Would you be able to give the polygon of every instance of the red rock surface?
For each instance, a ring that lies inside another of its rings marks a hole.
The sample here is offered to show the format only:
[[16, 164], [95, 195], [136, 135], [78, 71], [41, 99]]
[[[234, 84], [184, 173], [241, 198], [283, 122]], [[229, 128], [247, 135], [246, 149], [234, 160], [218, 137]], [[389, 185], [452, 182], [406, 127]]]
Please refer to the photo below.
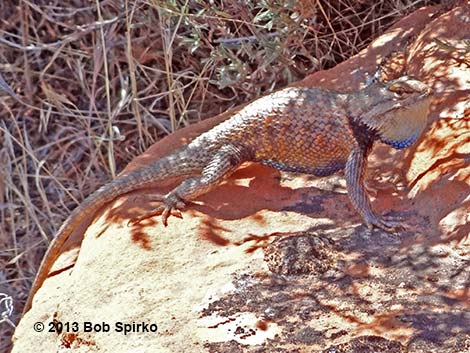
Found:
[[[470, 5], [465, 1], [451, 8], [440, 6], [422, 9], [402, 20], [358, 55], [330, 70], [311, 75], [299, 84], [340, 89], [354, 89], [382, 62], [387, 76], [394, 77], [405, 72], [430, 84], [435, 92], [427, 131], [417, 144], [404, 151], [395, 151], [385, 146], [376, 146], [371, 159], [367, 183], [375, 192], [374, 208], [382, 212], [403, 217], [410, 226], [408, 231], [395, 235], [365, 229], [349, 202], [342, 176], [320, 179], [284, 173], [255, 164], [245, 164], [215, 191], [202, 197], [184, 213], [184, 220], [171, 219], [166, 229], [157, 218], [138, 226], [127, 227], [127, 219], [150, 209], [149, 191], [138, 192], [117, 200], [99, 215], [83, 236], [85, 225], [66, 244], [53, 273], [36, 295], [32, 309], [23, 318], [16, 331], [13, 352], [55, 352], [60, 351], [93, 352], [333, 352], [470, 352], [469, 224], [470, 182], [470, 55], [463, 42], [470, 32]], [[182, 130], [162, 140], [129, 165], [131, 169], [159, 158], [229, 116], [225, 114]], [[80, 331], [67, 333], [33, 332], [33, 323], [53, 321], [79, 323]], [[132, 333], [125, 335], [115, 332], [115, 322], [158, 324], [158, 333]], [[83, 332], [84, 321], [110, 324], [111, 332]], [[166, 188], [160, 185], [153, 191], [161, 192]]]

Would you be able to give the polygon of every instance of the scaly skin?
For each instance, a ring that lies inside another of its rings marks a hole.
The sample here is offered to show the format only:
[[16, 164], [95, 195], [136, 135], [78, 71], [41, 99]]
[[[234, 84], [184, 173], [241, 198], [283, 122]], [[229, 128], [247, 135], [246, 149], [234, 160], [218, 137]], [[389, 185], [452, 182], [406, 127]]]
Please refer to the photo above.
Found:
[[182, 217], [178, 209], [183, 207], [184, 203], [210, 191], [246, 161], [255, 161], [286, 171], [306, 173], [318, 176], [327, 176], [345, 168], [348, 194], [355, 208], [361, 215], [368, 226], [374, 226], [390, 231], [395, 227], [382, 219], [373, 211], [364, 186], [364, 174], [367, 164], [367, 157], [375, 141], [379, 140], [398, 148], [404, 148], [416, 141], [425, 127], [430, 98], [430, 89], [423, 83], [405, 76], [387, 83], [373, 82], [363, 89], [350, 93], [343, 93], [317, 88], [290, 87], [261, 98], [248, 105], [232, 117], [203, 134], [181, 149], [154, 163], [119, 177], [96, 191], [74, 210], [59, 230], [43, 259], [25, 307], [25, 312], [29, 310], [34, 295], [47, 277], [52, 265], [59, 256], [61, 247], [76, 227], [87, 217], [93, 215], [105, 205], [122, 195], [168, 178], [178, 176], [191, 176], [162, 198], [162, 206], [130, 222], [137, 223], [152, 216], [161, 214], [165, 226], [170, 215]]

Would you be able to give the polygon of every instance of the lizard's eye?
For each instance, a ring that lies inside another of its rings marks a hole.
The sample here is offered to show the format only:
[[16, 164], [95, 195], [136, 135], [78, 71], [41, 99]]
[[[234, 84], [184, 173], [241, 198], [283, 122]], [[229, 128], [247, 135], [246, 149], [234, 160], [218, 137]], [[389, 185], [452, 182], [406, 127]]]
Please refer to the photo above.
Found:
[[394, 84], [389, 87], [389, 89], [390, 91], [395, 93], [399, 95], [401, 95], [406, 92], [405, 91], [402, 86], [403, 85], [395, 84]]
[[412, 93], [414, 92], [413, 88], [403, 84], [404, 83], [395, 83], [391, 85], [390, 85], [388, 89], [392, 92], [393, 92], [401, 96], [402, 95], [408, 93]]

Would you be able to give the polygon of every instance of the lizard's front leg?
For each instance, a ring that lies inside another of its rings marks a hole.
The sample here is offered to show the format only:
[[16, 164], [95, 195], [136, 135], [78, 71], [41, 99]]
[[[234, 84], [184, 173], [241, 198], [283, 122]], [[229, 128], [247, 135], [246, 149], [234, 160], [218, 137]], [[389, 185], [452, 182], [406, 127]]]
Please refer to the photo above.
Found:
[[354, 148], [349, 157], [347, 162], [345, 172], [348, 194], [354, 207], [360, 214], [369, 228], [376, 227], [380, 228], [386, 231], [396, 231], [402, 229], [402, 226], [381, 219], [372, 209], [370, 201], [365, 188], [364, 180], [364, 176], [367, 165], [368, 150], [359, 147]]
[[130, 221], [132, 225], [140, 222], [145, 219], [158, 215], [162, 215], [162, 222], [167, 227], [167, 220], [170, 214], [182, 219], [181, 214], [179, 210], [185, 206], [185, 202], [192, 200], [203, 194], [208, 192], [218, 185], [223, 180], [235, 171], [241, 163], [249, 159], [250, 153], [245, 148], [236, 146], [232, 144], [228, 144], [223, 146], [216, 152], [211, 160], [203, 169], [200, 176], [188, 178], [161, 199], [163, 204], [151, 211], [141, 216]]

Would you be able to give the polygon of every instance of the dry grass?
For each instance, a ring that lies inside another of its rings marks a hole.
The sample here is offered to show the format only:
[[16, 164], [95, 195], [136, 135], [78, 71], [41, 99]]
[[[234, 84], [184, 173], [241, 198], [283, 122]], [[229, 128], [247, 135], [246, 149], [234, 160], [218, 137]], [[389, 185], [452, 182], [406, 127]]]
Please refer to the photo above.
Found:
[[[372, 1], [334, 0], [289, 1], [285, 0], [244, 1], [223, 0], [210, 2], [200, 0], [136, 1], [37, 0], [3, 0], [0, 4], [0, 89], [0, 293], [7, 293], [14, 298], [15, 311], [11, 319], [16, 322], [45, 248], [61, 223], [85, 196], [113, 177], [135, 156], [164, 135], [300, 79], [312, 72], [330, 67], [358, 52], [391, 24], [416, 8], [437, 1], [413, 0]], [[10, 326], [4, 322], [0, 324], [0, 352], [9, 347]]]

